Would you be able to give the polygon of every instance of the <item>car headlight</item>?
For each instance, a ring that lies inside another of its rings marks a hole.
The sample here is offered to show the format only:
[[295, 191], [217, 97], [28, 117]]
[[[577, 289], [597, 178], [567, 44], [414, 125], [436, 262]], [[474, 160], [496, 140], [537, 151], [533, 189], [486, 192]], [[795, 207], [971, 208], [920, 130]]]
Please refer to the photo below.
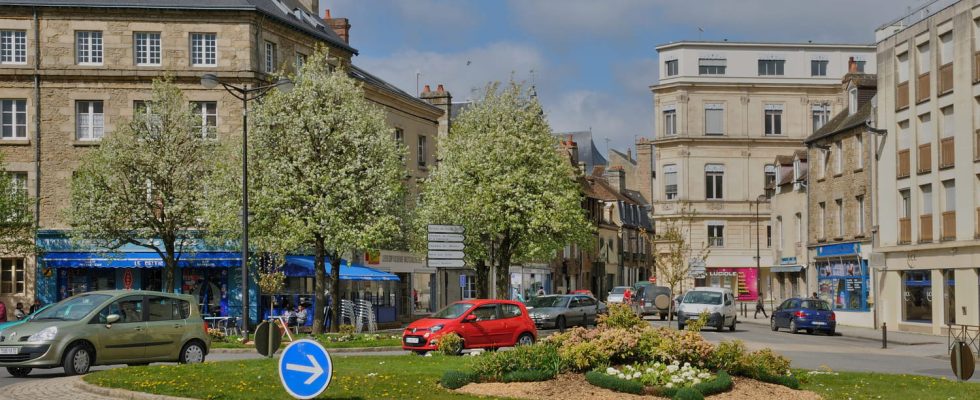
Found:
[[440, 331], [445, 326], [441, 325], [436, 325], [429, 328], [429, 331], [433, 333]]
[[58, 332], [58, 328], [53, 326], [44, 329], [36, 333], [31, 335], [27, 340], [31, 342], [42, 341], [49, 341], [54, 340]]

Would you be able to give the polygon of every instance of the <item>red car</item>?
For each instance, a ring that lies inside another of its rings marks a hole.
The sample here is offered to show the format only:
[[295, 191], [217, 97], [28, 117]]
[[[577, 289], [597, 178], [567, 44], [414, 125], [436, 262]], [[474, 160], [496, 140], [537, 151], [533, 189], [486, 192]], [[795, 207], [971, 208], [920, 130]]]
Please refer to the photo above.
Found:
[[447, 333], [454, 332], [464, 339], [464, 349], [484, 348], [491, 349], [531, 344], [536, 340], [537, 330], [524, 305], [518, 301], [476, 299], [455, 302], [429, 317], [412, 322], [404, 331], [402, 348], [420, 354], [437, 349], [439, 339]]

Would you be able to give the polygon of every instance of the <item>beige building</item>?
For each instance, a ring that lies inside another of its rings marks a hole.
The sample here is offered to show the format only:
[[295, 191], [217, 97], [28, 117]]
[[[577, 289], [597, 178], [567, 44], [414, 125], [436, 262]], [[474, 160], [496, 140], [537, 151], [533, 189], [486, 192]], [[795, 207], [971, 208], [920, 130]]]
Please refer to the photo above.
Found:
[[980, 35], [980, 0], [963, 0], [927, 15], [917, 14], [886, 25], [877, 46], [878, 80], [877, 128], [887, 131], [886, 136], [875, 143], [878, 153], [876, 204], [878, 226], [875, 251], [883, 255], [874, 265], [873, 281], [877, 290], [879, 319], [893, 329], [943, 335], [948, 324], [980, 325], [980, 297], [977, 292], [980, 272], [980, 231], [977, 218], [980, 213], [980, 187], [977, 161], [980, 157], [978, 98], [980, 77]]
[[797, 150], [791, 155], [781, 155], [776, 157], [773, 164], [776, 168], [776, 175], [774, 180], [766, 185], [766, 190], [771, 191], [770, 208], [771, 216], [769, 224], [772, 228], [773, 241], [770, 248], [773, 265], [769, 266], [766, 297], [772, 299], [772, 306], [776, 306], [786, 299], [793, 297], [804, 297], [809, 295], [807, 272], [808, 268], [807, 247], [807, 173], [808, 166], [806, 150]]
[[697, 213], [688, 230], [688, 241], [693, 247], [710, 246], [705, 272], [694, 277], [689, 284], [730, 287], [741, 301], [754, 301], [760, 293], [767, 293], [768, 272], [757, 267], [772, 265], [770, 211], [765, 192], [766, 181], [776, 173], [773, 161], [777, 155], [790, 154], [803, 147], [803, 141], [845, 106], [838, 87], [852, 57], [865, 72], [875, 73], [874, 46], [801, 43], [793, 44], [683, 41], [657, 46], [661, 65], [659, 83], [652, 87], [657, 131], [654, 139], [637, 143], [640, 168], [653, 159], [649, 197], [656, 222], [679, 218], [683, 204], [689, 203]]

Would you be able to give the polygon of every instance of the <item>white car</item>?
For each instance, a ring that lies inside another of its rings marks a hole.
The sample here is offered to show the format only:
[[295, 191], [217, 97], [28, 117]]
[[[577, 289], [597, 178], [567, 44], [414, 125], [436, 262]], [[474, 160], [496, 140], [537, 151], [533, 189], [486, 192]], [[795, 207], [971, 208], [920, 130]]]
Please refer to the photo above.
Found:
[[624, 296], [626, 292], [631, 287], [625, 286], [616, 286], [608, 293], [606, 303], [609, 304], [620, 304], [624, 303]]
[[707, 311], [709, 316], [707, 326], [715, 327], [719, 332], [727, 326], [732, 332], [736, 328], [737, 318], [733, 295], [731, 289], [711, 287], [697, 287], [684, 294], [677, 311], [678, 329], [683, 329], [687, 322], [691, 320], [697, 320], [702, 312]]

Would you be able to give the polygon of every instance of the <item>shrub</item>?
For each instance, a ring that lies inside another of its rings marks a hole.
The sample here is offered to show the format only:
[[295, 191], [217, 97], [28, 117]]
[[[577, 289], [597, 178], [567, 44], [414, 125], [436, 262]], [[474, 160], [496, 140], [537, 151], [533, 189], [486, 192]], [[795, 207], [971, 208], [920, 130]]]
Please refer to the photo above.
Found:
[[682, 363], [689, 363], [701, 367], [705, 367], [711, 359], [714, 351], [714, 346], [705, 340], [698, 332], [688, 331], [679, 331], [667, 328], [656, 328], [656, 334], [660, 336], [655, 348], [651, 350], [653, 358], [658, 361], [668, 363], [676, 361]]
[[355, 328], [353, 325], [347, 324], [341, 324], [339, 327], [339, 332], [343, 335], [353, 335], [357, 332], [355, 332]]
[[556, 346], [545, 343], [540, 343], [532, 345], [516, 347], [509, 351], [501, 351], [482, 355], [476, 358], [473, 364], [474, 374], [482, 380], [496, 381], [501, 380], [509, 373], [520, 371], [541, 371], [554, 376], [566, 369], [565, 365], [558, 353]]
[[457, 389], [476, 381], [476, 377], [471, 373], [455, 370], [451, 370], [444, 373], [440, 381], [440, 385], [448, 389]]
[[634, 312], [628, 305], [620, 304], [609, 304], [607, 313], [598, 317], [597, 325], [601, 327], [612, 328], [623, 328], [625, 329], [649, 327], [649, 324]]
[[585, 374], [586, 380], [592, 385], [618, 392], [637, 394], [639, 395], [644, 394], [644, 387], [641, 383], [618, 378], [599, 371], [591, 371]]
[[224, 342], [228, 339], [222, 330], [213, 328], [208, 328], [207, 332], [212, 342]]
[[463, 349], [463, 340], [458, 334], [451, 332], [440, 337], [438, 341], [437, 348], [440, 352], [446, 355], [455, 355], [460, 354]]
[[559, 354], [562, 360], [572, 369], [578, 371], [583, 371], [608, 365], [610, 361], [610, 356], [600, 348], [599, 344], [592, 342], [584, 342], [563, 346], [559, 350]]
[[704, 396], [698, 391], [692, 388], [680, 388], [677, 392], [672, 398], [674, 400], [703, 400]]
[[738, 371], [742, 360], [746, 352], [745, 344], [739, 340], [732, 341], [724, 341], [718, 344], [715, 348], [709, 365], [713, 370]]
[[795, 376], [789, 375], [781, 375], [762, 374], [751, 377], [754, 379], [765, 382], [784, 386], [788, 387], [792, 389], [799, 390], [801, 386], [800, 382]]
[[703, 310], [699, 315], [698, 319], [692, 321], [688, 321], [685, 329], [689, 331], [697, 333], [701, 331], [703, 327], [707, 325], [710, 314], [707, 310]]
[[698, 384], [692, 387], [705, 396], [708, 396], [724, 392], [729, 390], [733, 387], [733, 382], [730, 376], [726, 371], [719, 371], [715, 379]]
[[539, 370], [522, 370], [518, 371], [513, 371], [503, 375], [502, 382], [531, 382], [544, 381], [552, 379], [557, 375], [552, 372]]
[[790, 370], [790, 361], [786, 358], [774, 352], [768, 348], [744, 354], [740, 362], [738, 374], [757, 379], [761, 376], [768, 375], [782, 376], [787, 374]]

